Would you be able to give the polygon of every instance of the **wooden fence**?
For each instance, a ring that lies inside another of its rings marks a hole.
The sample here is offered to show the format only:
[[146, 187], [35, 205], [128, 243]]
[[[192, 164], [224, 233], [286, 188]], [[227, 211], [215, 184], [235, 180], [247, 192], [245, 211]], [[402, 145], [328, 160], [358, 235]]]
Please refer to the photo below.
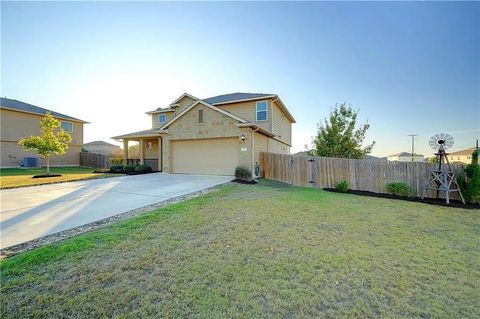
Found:
[[[422, 196], [425, 184], [430, 174], [430, 170], [435, 164], [420, 162], [395, 162], [375, 160], [362, 160], [306, 156], [298, 157], [290, 155], [267, 153], [261, 152], [260, 157], [260, 169], [262, 177], [291, 184], [297, 186], [311, 186], [321, 188], [335, 188], [335, 182], [346, 180], [349, 185], [349, 189], [381, 193], [385, 193], [386, 184], [393, 182], [404, 182], [411, 186], [417, 196]], [[463, 165], [451, 164], [457, 175], [463, 169]], [[425, 196], [435, 198], [437, 193], [432, 190], [428, 190]], [[451, 198], [458, 199], [458, 193], [450, 193]], [[444, 194], [440, 191], [442, 199]]]
[[81, 152], [80, 155], [80, 166], [98, 168], [109, 169], [111, 166], [111, 155], [100, 154], [96, 153], [85, 152]]

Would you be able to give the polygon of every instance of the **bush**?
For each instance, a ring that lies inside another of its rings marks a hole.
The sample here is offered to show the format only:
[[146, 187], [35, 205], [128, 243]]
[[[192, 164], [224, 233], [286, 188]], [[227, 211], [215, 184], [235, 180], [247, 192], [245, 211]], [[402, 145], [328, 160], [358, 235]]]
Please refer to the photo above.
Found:
[[344, 192], [344, 193], [348, 191], [349, 187], [348, 182], [345, 180], [341, 180], [343, 181], [335, 182], [334, 186], [335, 185], [336, 190], [341, 191], [339, 192]]
[[125, 173], [129, 173], [134, 172], [137, 166], [140, 166], [137, 164], [131, 164], [123, 166], [124, 171]]
[[387, 184], [386, 188], [387, 192], [394, 195], [407, 197], [413, 195], [413, 189], [407, 184], [403, 182], [395, 182]]
[[237, 166], [235, 170], [235, 176], [237, 179], [246, 180], [251, 180], [252, 178], [252, 173], [250, 169], [246, 167], [242, 166]]
[[472, 159], [471, 164], [466, 165], [463, 173], [458, 177], [458, 181], [463, 195], [466, 201], [470, 203], [480, 203], [480, 166], [478, 163], [479, 150], [475, 150], [472, 154]]
[[110, 172], [113, 173], [123, 173], [124, 171], [124, 166], [120, 164], [115, 164], [110, 167]]
[[149, 173], [152, 172], [152, 168], [148, 165], [144, 164], [140, 164], [142, 165], [139, 165], [135, 168], [135, 172], [145, 173]]

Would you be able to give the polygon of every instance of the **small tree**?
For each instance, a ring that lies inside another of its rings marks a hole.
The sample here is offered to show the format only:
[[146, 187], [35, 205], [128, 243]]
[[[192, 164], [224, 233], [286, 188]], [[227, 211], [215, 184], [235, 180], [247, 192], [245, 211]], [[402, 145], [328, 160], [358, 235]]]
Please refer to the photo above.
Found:
[[325, 118], [323, 123], [318, 123], [318, 133], [313, 139], [314, 148], [313, 153], [318, 156], [347, 158], [360, 159], [372, 151], [375, 141], [364, 147], [362, 146], [366, 133], [370, 126], [368, 123], [356, 128], [357, 117], [358, 111], [355, 111], [344, 103], [342, 104], [336, 104], [333, 110], [330, 114], [329, 118]]
[[472, 203], [480, 203], [480, 164], [478, 163], [479, 153], [480, 153], [478, 149], [475, 149], [472, 154], [471, 164], [466, 165], [463, 173], [459, 178], [459, 182], [463, 196], [464, 196], [466, 201]]
[[47, 175], [50, 175], [50, 165], [49, 161], [52, 154], [63, 155], [71, 142], [71, 136], [61, 128], [61, 123], [49, 113], [47, 113], [40, 123], [41, 136], [31, 136], [20, 139], [19, 143], [25, 151], [35, 151], [42, 157], [47, 159]]

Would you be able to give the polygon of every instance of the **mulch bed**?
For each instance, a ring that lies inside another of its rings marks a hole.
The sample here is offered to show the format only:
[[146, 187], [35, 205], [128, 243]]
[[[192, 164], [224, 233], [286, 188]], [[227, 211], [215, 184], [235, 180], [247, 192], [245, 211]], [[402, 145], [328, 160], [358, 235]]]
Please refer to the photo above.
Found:
[[470, 204], [468, 203], [464, 204], [458, 200], [450, 200], [450, 204], [446, 203], [445, 199], [441, 199], [427, 198], [422, 199], [418, 197], [404, 197], [390, 194], [376, 193], [367, 191], [349, 190], [346, 192], [337, 191], [339, 190], [332, 188], [324, 188], [325, 191], [350, 194], [362, 196], [366, 196], [383, 198], [401, 200], [413, 202], [423, 203], [433, 205], [449, 207], [468, 209], [480, 209], [480, 204]]
[[44, 174], [40, 175], [34, 175], [33, 178], [43, 178], [58, 177], [63, 176], [60, 174], [52, 174], [46, 175], [48, 174]]
[[253, 180], [247, 181], [248, 180], [239, 179], [235, 179], [230, 182], [233, 182], [243, 184], [257, 184], [257, 181]]

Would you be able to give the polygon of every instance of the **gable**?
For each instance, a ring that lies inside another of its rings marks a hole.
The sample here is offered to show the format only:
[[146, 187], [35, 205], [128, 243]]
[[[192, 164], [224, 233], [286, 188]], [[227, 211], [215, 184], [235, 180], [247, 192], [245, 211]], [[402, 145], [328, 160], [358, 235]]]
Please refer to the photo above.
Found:
[[234, 119], [241, 123], [246, 123], [247, 121], [237, 116], [226, 111], [209, 104], [203, 101], [200, 100], [187, 107], [171, 121], [165, 124], [162, 128], [163, 129], [167, 129], [173, 123], [177, 121], [187, 113], [193, 108], [200, 104], [217, 112]]
[[[172, 122], [168, 128], [168, 134], [170, 139], [186, 139], [207, 138], [228, 137], [239, 136], [240, 132], [240, 129], [237, 125], [240, 121], [224, 113], [218, 111], [202, 103], [197, 103], [192, 107], [190, 108], [173, 122]], [[203, 113], [203, 123], [199, 123], [199, 112], [201, 109]]]

